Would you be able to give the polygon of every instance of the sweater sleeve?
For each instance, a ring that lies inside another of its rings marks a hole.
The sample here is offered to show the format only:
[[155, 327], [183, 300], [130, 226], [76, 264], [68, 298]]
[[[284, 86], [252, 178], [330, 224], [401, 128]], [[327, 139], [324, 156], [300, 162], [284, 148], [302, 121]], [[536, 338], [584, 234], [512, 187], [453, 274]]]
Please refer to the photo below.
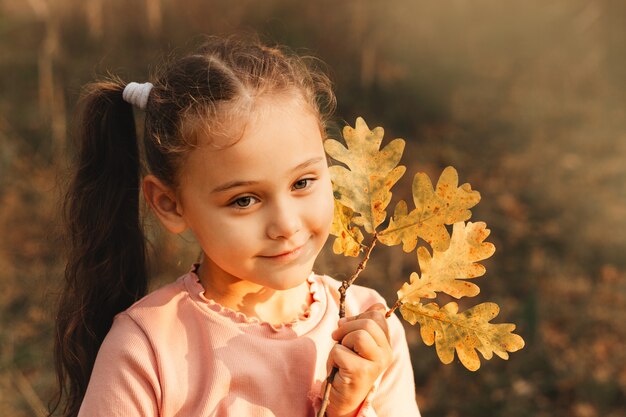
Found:
[[393, 357], [391, 365], [383, 374], [366, 399], [358, 415], [360, 417], [391, 417], [395, 416], [412, 417], [420, 417], [415, 397], [415, 389], [413, 373], [408, 347], [404, 330], [400, 321], [396, 315], [392, 315], [388, 320]]
[[147, 337], [140, 327], [127, 314], [123, 313], [117, 316], [98, 353], [90, 380], [78, 416], [83, 417], [122, 417], [143, 417], [158, 416], [159, 412], [160, 394], [157, 365], [155, 355]]

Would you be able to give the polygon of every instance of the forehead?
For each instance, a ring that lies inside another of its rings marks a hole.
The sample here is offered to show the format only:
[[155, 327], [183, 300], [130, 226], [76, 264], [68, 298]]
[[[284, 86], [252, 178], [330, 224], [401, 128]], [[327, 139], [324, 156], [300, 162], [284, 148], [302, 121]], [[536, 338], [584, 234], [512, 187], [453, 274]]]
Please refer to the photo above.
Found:
[[290, 170], [307, 160], [324, 155], [322, 134], [318, 116], [301, 100], [294, 97], [269, 97], [257, 99], [247, 118], [232, 121], [241, 125], [233, 127], [233, 131], [241, 132], [235, 137], [221, 137], [201, 138], [198, 148], [191, 151], [181, 173], [182, 182], [201, 182], [207, 185], [217, 185], [235, 179], [239, 180], [262, 181], [269, 176], [274, 177], [289, 173]]

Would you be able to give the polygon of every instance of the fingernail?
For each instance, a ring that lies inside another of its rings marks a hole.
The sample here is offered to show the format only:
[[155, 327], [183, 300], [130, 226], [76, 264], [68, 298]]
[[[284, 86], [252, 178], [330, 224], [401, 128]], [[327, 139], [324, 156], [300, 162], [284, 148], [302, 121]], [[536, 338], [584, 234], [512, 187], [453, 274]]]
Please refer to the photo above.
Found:
[[340, 318], [338, 321], [338, 325], [340, 326], [346, 322], [348, 320], [345, 318]]

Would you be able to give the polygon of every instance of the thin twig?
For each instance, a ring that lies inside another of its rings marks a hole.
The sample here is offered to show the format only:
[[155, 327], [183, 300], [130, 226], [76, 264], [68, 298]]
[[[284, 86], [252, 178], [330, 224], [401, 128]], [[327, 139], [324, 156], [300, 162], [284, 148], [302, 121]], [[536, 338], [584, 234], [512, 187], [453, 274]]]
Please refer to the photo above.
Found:
[[386, 312], [385, 317], [385, 318], [389, 318], [397, 308], [399, 308], [402, 304], [401, 300], [399, 300]]
[[[370, 257], [370, 255], [378, 240], [377, 234], [374, 232], [373, 240], [367, 248], [364, 256], [354, 273], [348, 280], [344, 280], [339, 289], [340, 296], [339, 315], [340, 319], [345, 317], [345, 302], [347, 289], [353, 284], [365, 267]], [[324, 417], [329, 403], [330, 392], [334, 378], [338, 371], [338, 368], [333, 367], [327, 378], [322, 401], [320, 409], [316, 417]]]
[[367, 248], [364, 256], [357, 268], [351, 277], [347, 280], [343, 281], [341, 286], [339, 289], [340, 296], [339, 315], [340, 319], [345, 317], [345, 301], [347, 289], [351, 286], [365, 268], [368, 261], [370, 257], [370, 255], [378, 240], [378, 237], [376, 233], [374, 233], [373, 240]]
[[336, 374], [338, 373], [338, 367], [333, 367], [330, 373], [326, 379], [326, 383], [320, 409], [316, 417], [325, 417], [326, 410], [329, 404], [330, 391], [332, 387], [332, 383]]

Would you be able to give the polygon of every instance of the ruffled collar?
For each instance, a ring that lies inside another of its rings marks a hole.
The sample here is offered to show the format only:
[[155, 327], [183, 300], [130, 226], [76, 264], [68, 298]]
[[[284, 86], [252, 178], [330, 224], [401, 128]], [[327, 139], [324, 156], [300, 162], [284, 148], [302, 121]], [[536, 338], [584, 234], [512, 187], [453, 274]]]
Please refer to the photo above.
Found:
[[307, 279], [312, 302], [299, 316], [292, 321], [279, 324], [274, 324], [261, 320], [256, 317], [250, 317], [243, 313], [224, 306], [212, 299], [205, 297], [203, 287], [196, 272], [198, 265], [194, 265], [190, 272], [183, 277], [187, 290], [192, 298], [203, 310], [208, 311], [230, 321], [246, 332], [261, 333], [267, 332], [271, 337], [290, 336], [298, 336], [304, 334], [317, 325], [323, 316], [326, 303], [326, 294], [324, 290], [324, 285], [319, 276], [312, 272]]

